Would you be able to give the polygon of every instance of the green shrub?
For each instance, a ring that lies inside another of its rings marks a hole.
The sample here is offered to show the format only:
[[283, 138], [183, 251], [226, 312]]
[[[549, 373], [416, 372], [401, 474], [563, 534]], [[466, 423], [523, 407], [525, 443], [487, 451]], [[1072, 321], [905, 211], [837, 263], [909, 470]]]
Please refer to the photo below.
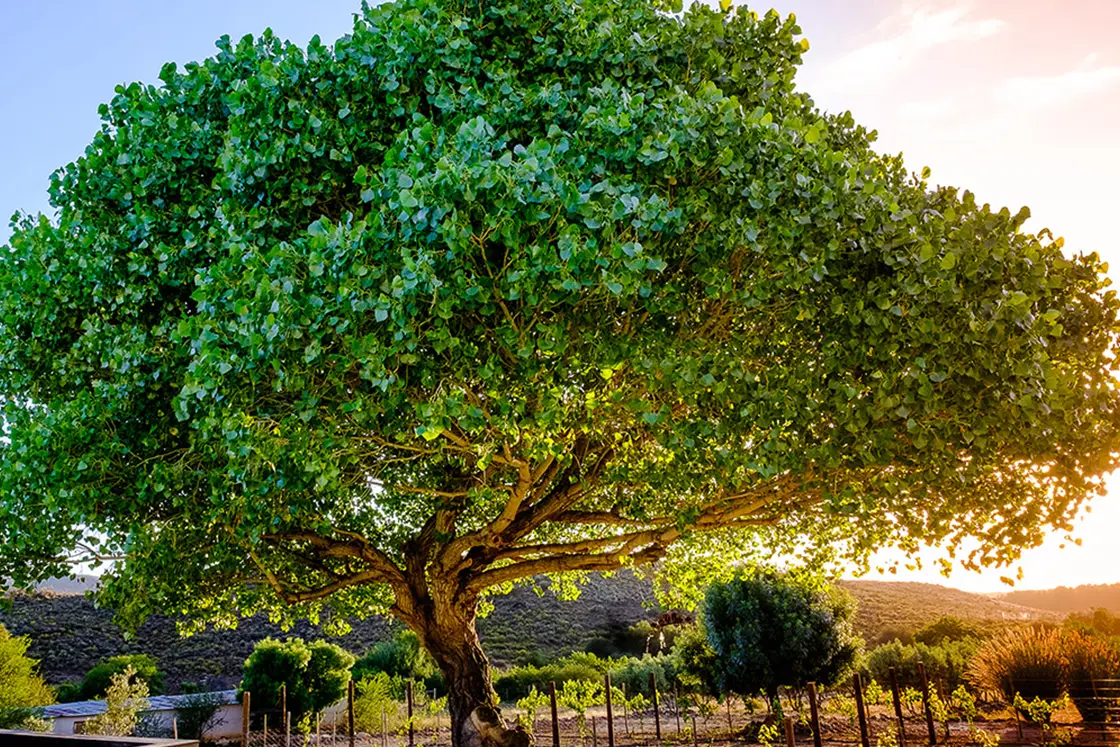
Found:
[[707, 589], [701, 615], [708, 642], [715, 654], [713, 661], [715, 679], [721, 692], [750, 696], [762, 693], [774, 702], [780, 687], [803, 687], [809, 680], [825, 685], [835, 683], [854, 663], [861, 644], [853, 631], [854, 601], [843, 592], [822, 586], [811, 579], [757, 569], [725, 583], [714, 583]]
[[14, 637], [0, 624], [0, 728], [30, 727], [39, 726], [37, 707], [50, 704], [54, 701], [53, 693], [38, 672], [38, 662], [25, 656], [31, 641], [26, 637]]
[[370, 651], [356, 661], [352, 669], [352, 677], [357, 682], [377, 673], [382, 673], [401, 680], [413, 680], [423, 684], [424, 689], [444, 690], [442, 677], [434, 660], [420, 644], [417, 634], [410, 630], [403, 630], [392, 639], [377, 643]]
[[340, 700], [345, 695], [355, 657], [336, 645], [321, 641], [306, 643], [297, 637], [283, 642], [269, 638], [259, 642], [246, 661], [240, 692], [250, 692], [255, 705], [266, 709], [279, 707], [281, 685], [286, 686], [288, 710], [292, 713], [292, 725], [304, 732], [310, 727], [310, 715]]
[[668, 654], [651, 655], [647, 654], [640, 658], [632, 657], [613, 662], [611, 669], [612, 684], [625, 690], [629, 695], [641, 694], [649, 697], [649, 674], [653, 674], [658, 690], [663, 693], [669, 691], [676, 682], [676, 659]]
[[159, 669], [156, 660], [148, 654], [132, 654], [105, 658], [85, 675], [80, 688], [80, 700], [98, 699], [105, 695], [112, 683], [114, 676], [132, 668], [134, 678], [145, 683], [150, 694], [157, 695], [166, 693], [163, 673]]
[[945, 641], [939, 645], [934, 646], [921, 643], [906, 645], [896, 641], [878, 646], [865, 654], [861, 669], [864, 675], [881, 683], [889, 683], [889, 669], [893, 667], [896, 671], [901, 687], [920, 688], [922, 683], [917, 664], [923, 664], [930, 681], [944, 683], [950, 692], [955, 689], [964, 681], [964, 675], [972, 656], [981, 644], [976, 638], [967, 638], [960, 641]]
[[932, 646], [937, 646], [947, 641], [950, 642], [963, 641], [970, 638], [982, 638], [982, 632], [973, 625], [953, 616], [946, 615], [924, 626], [915, 632], [913, 636], [914, 642]]
[[565, 682], [574, 681], [597, 682], [601, 680], [609, 665], [608, 661], [586, 652], [579, 652], [540, 667], [528, 666], [513, 668], [499, 674], [494, 680], [494, 687], [502, 701], [512, 702], [527, 696], [535, 686], [540, 691], [546, 691], [550, 681], [556, 682], [558, 689]]
[[1059, 698], [1063, 695], [1067, 664], [1064, 651], [1064, 637], [1058, 629], [1027, 627], [1009, 630], [983, 643], [972, 658], [965, 677], [975, 689], [986, 695], [999, 698], [1008, 705], [1013, 704], [1016, 693], [1021, 694], [1028, 701], [1038, 698], [1049, 702]]
[[356, 682], [354, 707], [355, 715], [355, 725], [358, 730], [370, 733], [380, 733], [383, 724], [390, 730], [396, 731], [402, 724], [398, 704], [403, 699], [404, 681], [398, 676], [392, 676], [382, 670], [365, 676]]

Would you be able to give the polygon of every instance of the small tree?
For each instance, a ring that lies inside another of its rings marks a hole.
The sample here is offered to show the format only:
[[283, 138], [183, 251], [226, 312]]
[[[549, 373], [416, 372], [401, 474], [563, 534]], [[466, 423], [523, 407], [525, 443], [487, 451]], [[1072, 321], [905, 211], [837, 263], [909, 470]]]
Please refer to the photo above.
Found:
[[185, 694], [185, 698], [177, 707], [178, 733], [180, 737], [191, 739], [203, 739], [210, 730], [224, 723], [225, 719], [219, 712], [224, 702], [220, 693], [212, 692], [194, 692]]
[[25, 656], [31, 641], [26, 637], [14, 637], [0, 624], [0, 728], [28, 728], [36, 725], [37, 707], [52, 703], [54, 699], [50, 688], [38, 673], [38, 661]]
[[266, 707], [280, 707], [280, 685], [286, 686], [287, 706], [294, 724], [303, 729], [308, 728], [310, 715], [336, 702], [344, 696], [355, 657], [338, 646], [322, 641], [307, 643], [298, 638], [281, 641], [269, 638], [259, 642], [245, 663], [241, 692], [250, 691], [254, 702]]
[[136, 671], [131, 667], [126, 667], [123, 671], [112, 675], [110, 684], [105, 694], [106, 711], [88, 720], [85, 724], [85, 733], [89, 734], [119, 736], [131, 736], [139, 723], [139, 714], [148, 708], [147, 698], [149, 694], [148, 684], [136, 675]]
[[130, 669], [137, 680], [142, 681], [147, 685], [149, 694], [156, 695], [164, 694], [166, 690], [163, 673], [159, 669], [156, 660], [148, 654], [132, 654], [111, 657], [103, 659], [86, 674], [79, 689], [80, 699], [98, 699], [106, 694], [115, 676]]
[[855, 605], [846, 594], [794, 576], [760, 571], [740, 576], [726, 583], [714, 583], [707, 592], [702, 612], [708, 642], [714, 652], [713, 674], [721, 692], [732, 692], [746, 696], [763, 693], [774, 703], [781, 686], [801, 687], [810, 681], [833, 685], [853, 664], [860, 646], [851, 625]]

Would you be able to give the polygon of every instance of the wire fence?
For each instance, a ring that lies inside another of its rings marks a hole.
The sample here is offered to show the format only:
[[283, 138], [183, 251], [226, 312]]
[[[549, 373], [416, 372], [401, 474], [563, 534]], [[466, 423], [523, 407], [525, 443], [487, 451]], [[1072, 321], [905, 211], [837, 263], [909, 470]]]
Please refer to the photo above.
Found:
[[[719, 699], [654, 691], [645, 708], [629, 709], [626, 699], [606, 698], [579, 711], [557, 706], [553, 688], [550, 706], [531, 720], [513, 708], [503, 708], [504, 718], [525, 722], [540, 747], [650, 747], [668, 744], [707, 746], [749, 742], [790, 747], [857, 746], [862, 747], [924, 747], [928, 745], [1033, 745], [1120, 746], [1120, 679], [1094, 679], [1063, 685], [1053, 678], [1010, 682], [1001, 694], [991, 693], [987, 704], [962, 688], [950, 693], [942, 683], [927, 681], [922, 669], [922, 687], [900, 687], [892, 671], [889, 689], [855, 676], [850, 682], [819, 692], [815, 686], [780, 693], [778, 712], [751, 699], [728, 697]], [[380, 714], [350, 735], [354, 705], [353, 690], [341, 707], [319, 714], [296, 730], [277, 713], [255, 715], [239, 740], [243, 747], [439, 747], [452, 744], [447, 708], [433, 708], [439, 701], [424, 698], [386, 705]], [[609, 677], [604, 692], [611, 692]], [[1012, 704], [998, 707], [997, 700]]]

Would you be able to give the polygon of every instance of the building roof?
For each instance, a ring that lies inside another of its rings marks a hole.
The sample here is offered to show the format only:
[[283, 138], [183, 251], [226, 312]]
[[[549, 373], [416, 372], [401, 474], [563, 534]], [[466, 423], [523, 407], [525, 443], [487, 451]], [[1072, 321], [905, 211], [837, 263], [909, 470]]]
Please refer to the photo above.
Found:
[[[104, 713], [106, 709], [106, 704], [104, 700], [91, 700], [59, 704], [43, 707], [42, 712], [44, 718], [72, 718], [91, 717]], [[173, 711], [189, 704], [191, 699], [197, 698], [199, 694], [152, 696], [147, 698], [149, 706], [144, 712], [148, 713], [166, 711]], [[220, 696], [222, 705], [235, 704], [239, 702], [236, 690], [225, 690], [200, 694], [207, 695]]]

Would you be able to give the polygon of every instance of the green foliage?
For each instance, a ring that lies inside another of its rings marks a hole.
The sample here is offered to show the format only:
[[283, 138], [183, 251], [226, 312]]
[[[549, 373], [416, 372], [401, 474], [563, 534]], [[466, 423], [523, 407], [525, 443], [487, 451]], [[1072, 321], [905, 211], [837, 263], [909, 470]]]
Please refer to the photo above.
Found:
[[605, 696], [603, 683], [596, 680], [589, 680], [573, 679], [564, 682], [557, 695], [558, 702], [575, 712], [577, 717], [577, 725], [581, 738], [585, 738], [588, 734], [586, 719], [587, 710], [604, 702]]
[[546, 690], [549, 682], [556, 682], [558, 687], [568, 681], [581, 681], [594, 682], [601, 681], [612, 662], [600, 659], [592, 653], [578, 652], [539, 667], [535, 666], [514, 667], [497, 675], [494, 680], [495, 691], [503, 701], [512, 702], [528, 695], [532, 689]]
[[165, 693], [164, 674], [159, 669], [156, 660], [148, 654], [131, 654], [110, 657], [101, 661], [86, 674], [80, 686], [79, 699], [84, 700], [102, 698], [108, 690], [115, 676], [128, 669], [132, 670], [136, 678], [146, 684], [151, 695], [159, 695]]
[[[102, 127], [80, 159], [52, 175], [49, 198], [58, 218], [17, 216], [0, 271], [0, 392], [7, 435], [0, 452], [0, 570], [20, 585], [70, 570], [60, 558], [79, 546], [78, 561], [125, 554], [98, 592], [130, 625], [157, 609], [222, 623], [259, 610], [338, 621], [388, 608], [392, 574], [437, 509], [454, 515], [454, 536], [423, 534], [430, 556], [471, 557], [473, 581], [504, 588], [523, 573], [657, 561], [683, 595], [705, 563], [780, 554], [866, 558], [875, 547], [980, 539], [968, 563], [1007, 562], [1073, 513], [1116, 464], [1116, 301], [1097, 256], [1062, 255], [1062, 241], [1021, 230], [1030, 212], [991, 208], [967, 192], [933, 187], [872, 147], [874, 135], [846, 115], [821, 112], [793, 80], [806, 45], [794, 18], [692, 4], [681, 14], [663, 13], [663, 2], [539, 0], [401, 0], [363, 7], [349, 36], [300, 48], [272, 36], [219, 41], [214, 58], [160, 71], [161, 85], [123, 84], [100, 110]], [[564, 495], [564, 510], [503, 526], [510, 542], [488, 542], [522, 463], [549, 481], [533, 497]], [[603, 552], [557, 555], [502, 568], [501, 548], [594, 538]], [[650, 532], [613, 544], [617, 522]], [[378, 562], [359, 574], [349, 562], [355, 553]]]
[[929, 646], [937, 646], [946, 641], [952, 642], [981, 637], [982, 633], [977, 627], [957, 617], [945, 615], [914, 632], [913, 638], [915, 642]]
[[714, 676], [720, 691], [749, 696], [761, 693], [774, 700], [780, 687], [803, 687], [809, 680], [828, 685], [836, 682], [854, 664], [860, 645], [851, 628], [854, 605], [850, 597], [836, 590], [822, 587], [809, 580], [771, 572], [757, 571], [709, 587], [702, 612], [707, 639], [714, 653]]
[[677, 682], [677, 658], [669, 654], [650, 655], [646, 654], [640, 658], [631, 657], [611, 662], [611, 672], [612, 682], [619, 687], [625, 687], [627, 693], [633, 696], [641, 695], [650, 696], [649, 676], [652, 672], [658, 690], [662, 693], [669, 692]]
[[399, 677], [392, 676], [382, 670], [369, 674], [365, 674], [355, 684], [355, 726], [360, 731], [373, 734], [380, 733], [383, 726], [394, 731], [400, 728], [403, 723], [399, 713], [398, 704], [403, 696], [404, 685]]
[[674, 644], [672, 655], [678, 680], [683, 690], [688, 693], [710, 696], [714, 696], [720, 693], [720, 687], [716, 674], [717, 658], [705, 632], [703, 617], [695, 625], [680, 634]]
[[972, 657], [966, 676], [972, 686], [986, 695], [998, 697], [1010, 705], [1020, 694], [1027, 700], [1039, 699], [1053, 701], [1061, 697], [1065, 689], [1067, 662], [1065, 655], [1063, 634], [1059, 629], [1036, 627], [1024, 627], [1009, 630], [985, 642]]
[[287, 707], [292, 714], [292, 724], [304, 730], [308, 728], [313, 714], [338, 701], [345, 695], [355, 657], [339, 647], [321, 640], [305, 643], [302, 639], [294, 638], [282, 642], [274, 639], [266, 639], [258, 644], [246, 661], [239, 692], [251, 692], [253, 703], [262, 708], [278, 708], [280, 704], [280, 687], [286, 685]]
[[224, 703], [223, 697], [218, 693], [212, 692], [192, 692], [184, 694], [184, 698], [176, 705], [176, 715], [178, 726], [178, 733], [181, 738], [203, 740], [211, 730], [224, 723], [224, 718], [218, 712]]
[[1096, 608], [1089, 612], [1075, 612], [1068, 615], [1065, 622], [1066, 626], [1079, 631], [1109, 637], [1120, 637], [1120, 617], [1103, 608]]
[[516, 702], [517, 709], [522, 712], [518, 717], [530, 734], [534, 734], [535, 720], [537, 711], [544, 708], [550, 704], [550, 699], [548, 695], [543, 692], [539, 692], [536, 687], [532, 687], [527, 695]]
[[879, 646], [867, 652], [863, 658], [862, 669], [866, 675], [882, 683], [889, 682], [889, 669], [894, 667], [901, 686], [921, 688], [922, 682], [918, 667], [919, 662], [924, 665], [928, 679], [933, 682], [943, 682], [949, 689], [954, 689], [963, 682], [965, 673], [972, 656], [981, 644], [975, 637], [957, 641], [946, 639], [939, 645], [929, 645], [920, 642], [912, 645], [905, 645], [897, 641]]
[[137, 728], [140, 714], [148, 708], [147, 698], [149, 694], [147, 682], [130, 666], [126, 666], [122, 671], [112, 674], [109, 686], [104, 694], [106, 710], [102, 713], [87, 720], [84, 726], [84, 733], [94, 735], [121, 736], [131, 736]]
[[373, 674], [383, 673], [400, 680], [412, 680], [422, 683], [426, 689], [442, 689], [442, 678], [434, 660], [420, 644], [418, 636], [411, 630], [402, 630], [390, 640], [377, 643], [373, 648], [355, 662], [352, 671], [352, 678], [359, 681]]
[[31, 642], [29, 638], [12, 636], [4, 626], [0, 624], [0, 728], [34, 728], [37, 724], [37, 708], [54, 702], [54, 694], [38, 672], [38, 661], [25, 656]]

